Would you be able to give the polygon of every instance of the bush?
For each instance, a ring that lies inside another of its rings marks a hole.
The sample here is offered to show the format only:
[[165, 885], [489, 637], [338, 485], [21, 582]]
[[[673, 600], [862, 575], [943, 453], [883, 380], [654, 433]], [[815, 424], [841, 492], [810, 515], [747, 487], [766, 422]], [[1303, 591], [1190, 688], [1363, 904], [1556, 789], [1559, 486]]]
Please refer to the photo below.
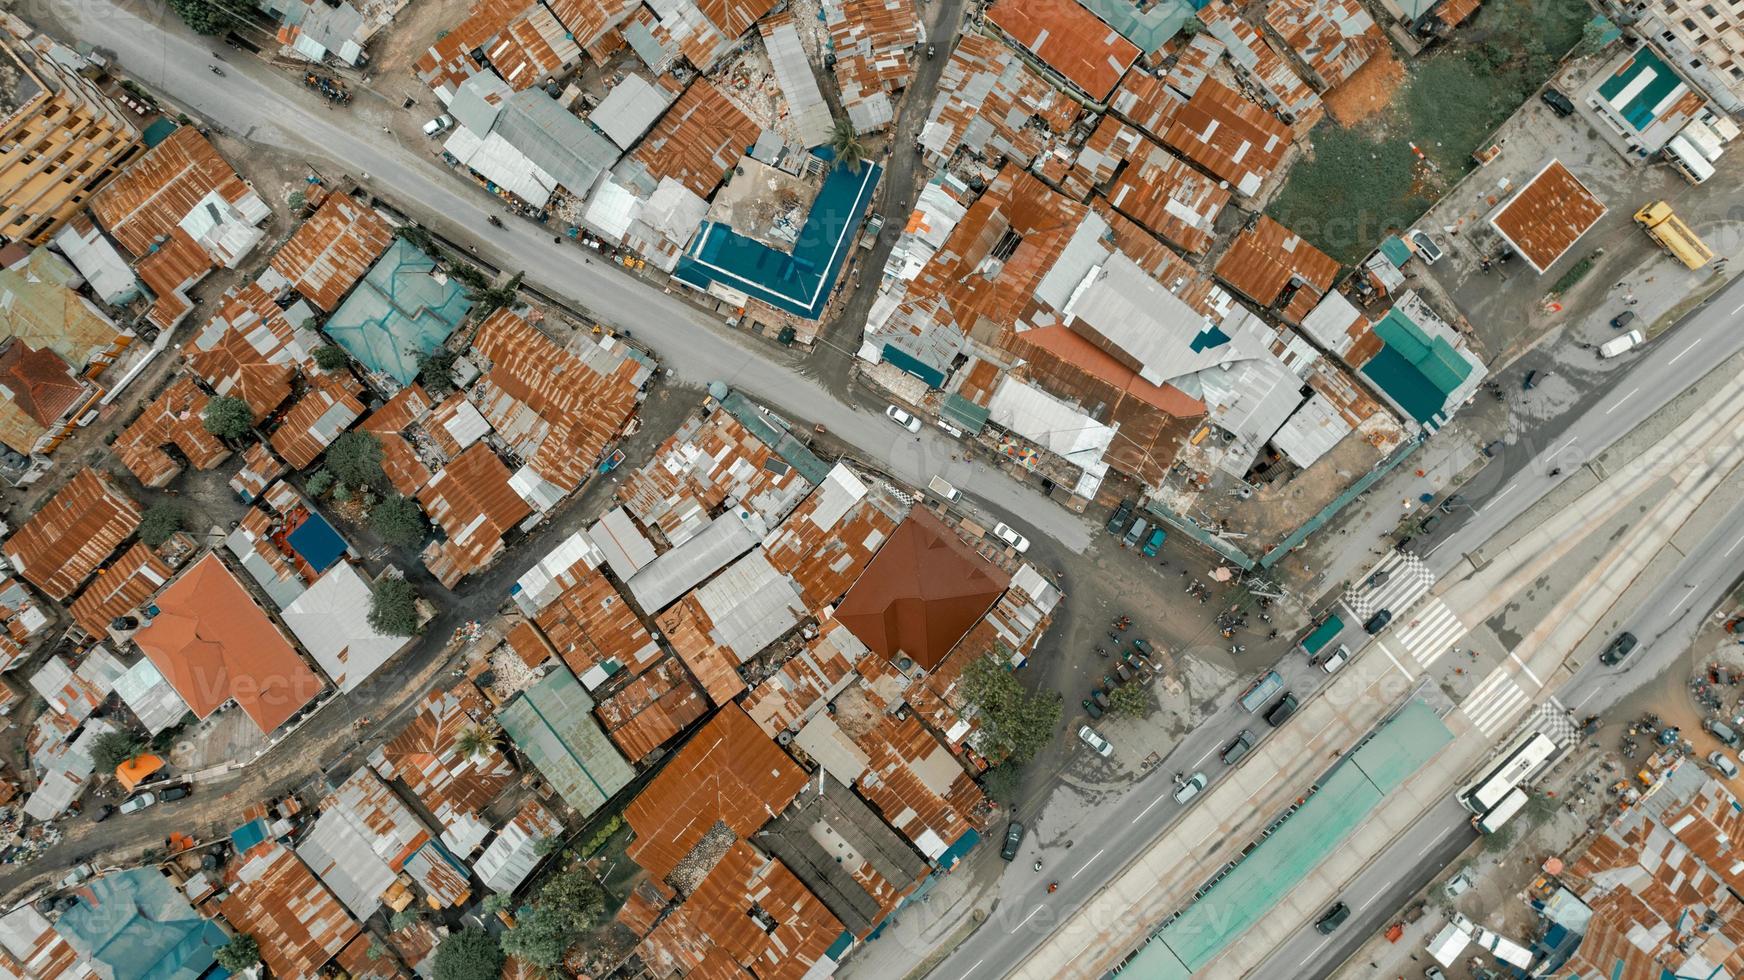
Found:
[[313, 353], [313, 358], [317, 367], [325, 371], [337, 370], [343, 368], [347, 364], [348, 356], [343, 348], [330, 344], [317, 348]]
[[372, 592], [368, 621], [372, 627], [384, 634], [403, 636], [414, 636], [420, 629], [416, 604], [417, 594], [414, 588], [402, 579], [394, 578], [384, 578], [377, 582]]
[[237, 439], [247, 433], [254, 423], [253, 412], [244, 400], [230, 396], [220, 395], [210, 399], [203, 415], [203, 424], [207, 431], [222, 439], [231, 440]]
[[139, 530], [140, 539], [152, 548], [161, 545], [177, 532], [184, 528], [184, 513], [178, 508], [169, 504], [157, 504], [144, 513]]
[[418, 380], [432, 396], [441, 397], [454, 390], [455, 386], [452, 377], [452, 370], [458, 357], [457, 351], [442, 347], [430, 352], [416, 352], [417, 374]]
[[506, 952], [540, 968], [551, 968], [561, 963], [566, 952], [578, 937], [592, 928], [604, 914], [606, 907], [606, 892], [589, 870], [579, 868], [551, 877], [540, 887], [534, 909], [518, 918], [517, 925], [503, 935], [502, 946]]
[[410, 498], [396, 494], [383, 500], [375, 506], [370, 515], [371, 526], [386, 543], [399, 547], [413, 547], [421, 543], [427, 530], [425, 518], [418, 504]]
[[260, 961], [260, 953], [257, 941], [249, 933], [237, 933], [231, 937], [226, 945], [218, 949], [214, 955], [217, 963], [232, 974], [239, 973], [248, 969]]
[[424, 252], [428, 253], [433, 251], [434, 245], [433, 237], [427, 229], [417, 224], [406, 224], [395, 229], [395, 234]]
[[1029, 761], [1040, 748], [1050, 740], [1061, 713], [1061, 700], [1058, 692], [1027, 693], [1018, 682], [1013, 672], [1000, 660], [990, 656], [973, 661], [962, 674], [964, 700], [979, 710], [995, 753], [1005, 753], [1010, 760], [1020, 765]]
[[450, 934], [436, 950], [434, 973], [436, 980], [499, 980], [504, 960], [503, 952], [496, 939], [483, 929], [475, 926], [468, 926], [460, 931]]
[[324, 466], [339, 484], [352, 489], [378, 485], [386, 480], [381, 443], [374, 435], [363, 431], [353, 430], [342, 434], [328, 447]]
[[312, 473], [306, 482], [306, 490], [311, 496], [320, 497], [334, 487], [335, 480], [331, 472], [324, 468]]
[[1152, 706], [1152, 697], [1148, 685], [1141, 682], [1132, 682], [1117, 687], [1109, 696], [1111, 714], [1123, 717], [1142, 717]]
[[1015, 802], [1021, 789], [1022, 781], [1022, 767], [1007, 761], [989, 769], [983, 776], [983, 788], [987, 795], [998, 803], [1009, 805]]
[[615, 814], [591, 836], [580, 851], [585, 856], [591, 856], [600, 850], [605, 844], [619, 829], [622, 825], [622, 817]]
[[209, 35], [223, 34], [237, 25], [238, 21], [224, 5], [208, 0], [170, 0], [170, 5], [187, 25], [198, 34]]
[[90, 753], [91, 758], [98, 771], [112, 774], [116, 768], [139, 754], [144, 746], [131, 732], [115, 731], [99, 735], [93, 742]]

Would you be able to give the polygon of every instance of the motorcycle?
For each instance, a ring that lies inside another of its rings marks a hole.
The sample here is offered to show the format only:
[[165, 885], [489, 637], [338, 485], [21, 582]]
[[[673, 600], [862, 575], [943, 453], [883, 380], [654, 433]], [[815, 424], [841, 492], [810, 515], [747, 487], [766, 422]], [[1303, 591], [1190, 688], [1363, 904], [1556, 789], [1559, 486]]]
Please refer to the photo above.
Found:
[[495, 215], [487, 216], [487, 223], [495, 227], [500, 228], [504, 227], [502, 221]]
[[216, 65], [209, 65], [209, 70], [214, 74], [221, 77], [225, 77], [225, 72]]
[[1058, 890], [1058, 881], [1054, 881], [1049, 883], [1047, 890], [1050, 895]]

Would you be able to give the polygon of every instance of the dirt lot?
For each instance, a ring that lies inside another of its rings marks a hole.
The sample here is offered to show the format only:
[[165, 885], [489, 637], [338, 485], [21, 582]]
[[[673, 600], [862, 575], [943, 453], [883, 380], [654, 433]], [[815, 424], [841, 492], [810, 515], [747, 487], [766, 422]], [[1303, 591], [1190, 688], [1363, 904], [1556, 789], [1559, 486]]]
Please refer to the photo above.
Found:
[[1380, 51], [1364, 64], [1346, 81], [1324, 95], [1323, 100], [1335, 122], [1347, 128], [1361, 124], [1385, 110], [1391, 103], [1399, 87], [1406, 81], [1407, 75], [1403, 64], [1389, 48]]

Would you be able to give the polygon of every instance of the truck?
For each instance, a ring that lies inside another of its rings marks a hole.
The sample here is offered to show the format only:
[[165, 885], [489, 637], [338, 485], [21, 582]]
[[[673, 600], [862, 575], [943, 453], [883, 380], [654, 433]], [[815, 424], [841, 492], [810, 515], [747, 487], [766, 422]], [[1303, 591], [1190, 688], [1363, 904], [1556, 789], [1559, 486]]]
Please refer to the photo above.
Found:
[[876, 242], [884, 224], [884, 217], [878, 213], [873, 213], [867, 221], [858, 243], [860, 248], [871, 248]]
[[1677, 217], [1667, 202], [1659, 201], [1645, 206], [1636, 212], [1634, 218], [1654, 241], [1692, 270], [1703, 268], [1715, 258], [1712, 250]]
[[1335, 614], [1329, 616], [1305, 637], [1300, 644], [1305, 653], [1313, 657], [1344, 629], [1344, 624], [1339, 616]]
[[1239, 700], [1242, 707], [1249, 712], [1255, 711], [1283, 687], [1283, 678], [1275, 671], [1268, 671], [1251, 684]]

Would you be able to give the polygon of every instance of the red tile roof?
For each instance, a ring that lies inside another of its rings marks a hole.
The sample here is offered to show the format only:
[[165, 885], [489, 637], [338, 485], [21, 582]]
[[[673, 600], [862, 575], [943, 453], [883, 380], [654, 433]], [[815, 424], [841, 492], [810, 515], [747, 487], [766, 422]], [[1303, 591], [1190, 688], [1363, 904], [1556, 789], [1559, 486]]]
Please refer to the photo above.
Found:
[[648, 134], [631, 157], [645, 167], [655, 182], [670, 176], [701, 197], [708, 199], [761, 133], [761, 127], [732, 102], [709, 79], [699, 79], [691, 85]]
[[509, 484], [510, 471], [486, 444], [478, 441], [437, 474], [418, 494], [418, 500], [429, 517], [443, 529], [447, 539], [433, 542], [424, 551], [425, 566], [446, 586], [452, 589], [463, 577], [483, 569], [504, 547], [501, 537], [533, 512]]
[[71, 603], [69, 610], [74, 619], [85, 632], [95, 637], [105, 637], [110, 621], [137, 608], [170, 581], [174, 570], [149, 546], [139, 541], [103, 570], [102, 574]]
[[1097, 102], [1105, 101], [1121, 78], [1141, 54], [1140, 50], [1074, 0], [999, 0], [987, 11], [985, 19], [1030, 51]]
[[142, 514], [139, 505], [105, 474], [88, 467], [79, 471], [0, 546], [16, 572], [54, 600], [66, 601], [138, 528]]
[[1262, 214], [1252, 226], [1240, 234], [1218, 261], [1215, 270], [1216, 276], [1263, 307], [1271, 307], [1292, 283], [1310, 292], [1315, 300], [1330, 288], [1338, 273], [1339, 264], [1286, 227]]
[[45, 429], [57, 424], [91, 395], [92, 387], [77, 376], [65, 360], [49, 348], [33, 348], [21, 339], [11, 337], [0, 350], [0, 384], [11, 394], [10, 401]]
[[147, 487], [164, 487], [182, 471], [182, 461], [166, 451], [170, 446], [198, 470], [212, 469], [229, 457], [232, 450], [204, 427], [204, 412], [211, 398], [186, 375], [180, 377], [151, 402], [131, 424], [117, 436], [112, 448], [120, 460]]
[[1291, 143], [1290, 129], [1278, 118], [1216, 80], [1207, 79], [1177, 115], [1164, 136], [1165, 143], [1216, 176], [1229, 182], [1239, 193], [1254, 197], [1278, 166]]
[[985, 559], [928, 511], [917, 509], [911, 512], [843, 599], [835, 614], [870, 650], [890, 660], [905, 656], [926, 670], [936, 665], [998, 598], [1009, 582], [1009, 576]]
[[252, 935], [258, 944], [262, 961], [275, 977], [304, 978], [320, 976], [321, 968], [359, 934], [360, 928], [345, 909], [290, 848], [270, 839], [254, 846], [233, 863], [226, 876], [227, 893], [219, 904], [223, 916], [237, 932]]
[[303, 224], [272, 258], [271, 266], [316, 307], [331, 312], [393, 240], [393, 227], [374, 209], [348, 196], [333, 195]]
[[736, 704], [729, 703], [687, 740], [654, 779], [625, 807], [624, 816], [636, 834], [626, 853], [658, 880], [666, 879], [717, 824], [724, 824], [737, 838], [746, 838], [794, 800], [807, 776]]
[[270, 734], [319, 693], [324, 685], [216, 553], [209, 553], [185, 570], [155, 601], [160, 613], [135, 634], [134, 641], [200, 718], [205, 719], [225, 703], [234, 699], [263, 733]]

